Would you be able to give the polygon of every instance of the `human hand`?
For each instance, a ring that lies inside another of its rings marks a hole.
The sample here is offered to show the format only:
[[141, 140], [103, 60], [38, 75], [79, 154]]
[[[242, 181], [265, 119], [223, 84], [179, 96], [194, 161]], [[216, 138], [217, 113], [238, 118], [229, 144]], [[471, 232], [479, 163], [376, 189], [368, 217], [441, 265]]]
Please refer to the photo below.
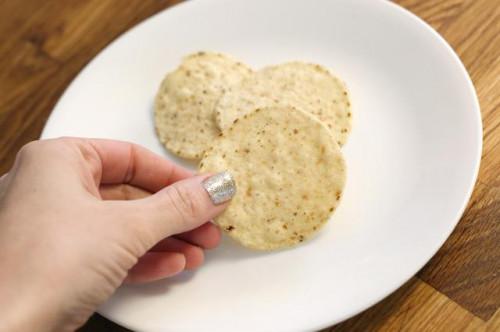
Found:
[[32, 142], [21, 149], [11, 170], [0, 179], [0, 308], [3, 308], [0, 329], [49, 331], [73, 330], [85, 322], [98, 306], [103, 302], [124, 282], [146, 282], [174, 275], [185, 269], [194, 269], [203, 262], [203, 249], [215, 248], [220, 238], [219, 230], [208, 221], [223, 211], [227, 204], [214, 205], [200, 183], [208, 176], [194, 176], [188, 171], [136, 145], [117, 141], [66, 138]]

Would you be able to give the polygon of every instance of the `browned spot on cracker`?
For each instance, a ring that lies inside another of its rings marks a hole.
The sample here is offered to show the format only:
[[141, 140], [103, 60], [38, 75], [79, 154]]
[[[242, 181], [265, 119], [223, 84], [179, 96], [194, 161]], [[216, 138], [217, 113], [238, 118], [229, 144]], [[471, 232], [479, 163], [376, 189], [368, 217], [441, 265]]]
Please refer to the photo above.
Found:
[[235, 227], [231, 225], [229, 226], [228, 226], [224, 229], [227, 231], [231, 231], [235, 229]]

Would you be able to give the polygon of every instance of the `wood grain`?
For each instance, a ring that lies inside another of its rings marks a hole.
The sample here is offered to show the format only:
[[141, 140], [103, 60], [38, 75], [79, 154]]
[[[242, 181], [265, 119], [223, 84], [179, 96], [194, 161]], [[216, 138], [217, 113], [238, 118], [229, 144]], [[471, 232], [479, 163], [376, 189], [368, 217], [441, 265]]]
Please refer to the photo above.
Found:
[[467, 211], [453, 233], [440, 250], [418, 275], [423, 280], [482, 319], [487, 320], [493, 315], [500, 305], [500, 285], [499, 281], [500, 261], [500, 235], [498, 223], [500, 219], [498, 212], [500, 211], [500, 188], [485, 185], [479, 181], [476, 187]]
[[374, 331], [382, 330], [387, 331], [421, 331], [422, 327], [429, 331], [478, 331], [486, 327], [484, 322], [425, 283], [416, 278], [414, 278], [385, 300], [355, 317], [324, 331], [325, 332], [338, 332], [367, 331], [367, 327]]
[[126, 5], [120, 0], [96, 0], [74, 1], [51, 0], [47, 1], [26, 0], [22, 1], [8, 0], [0, 3], [0, 80], [0, 132], [2, 136], [0, 140], [0, 174], [8, 171], [19, 148], [27, 142], [37, 139], [55, 103], [67, 86], [80, 70], [103, 48], [119, 35], [137, 23], [157, 12], [178, 2], [174, 0], [142, 0], [128, 1]]
[[[500, 136], [499, 132], [500, 116], [499, 112], [500, 91], [500, 7], [496, 1], [479, 0], [475, 1], [463, 1], [458, 10], [456, 8], [453, 18], [440, 23], [439, 31], [455, 49], [469, 72], [477, 90], [482, 112], [484, 131], [484, 146], [479, 179], [468, 208], [454, 232], [439, 252], [419, 274], [420, 278], [462, 305], [479, 317], [486, 320], [490, 318], [500, 305], [500, 280], [498, 274], [500, 270], [500, 235], [499, 231], [500, 209], [500, 185], [499, 181], [500, 159]], [[446, 7], [448, 1], [444, 1], [439, 4]], [[456, 7], [457, 1], [449, 1]]]
[[[324, 331], [500, 331], [500, 225], [500, 7], [497, 0], [398, 0], [396, 2], [423, 18], [439, 31], [457, 52], [472, 77], [481, 105], [484, 130], [484, 147], [478, 182], [468, 207], [454, 232], [434, 258], [409, 282], [382, 302], [355, 317]], [[74, 77], [95, 55], [120, 34], [149, 16], [179, 1], [173, 0], [130, 0], [125, 3], [121, 0], [45, 0], [2, 0], [0, 4], [0, 142], [0, 174], [9, 170], [19, 148], [30, 140], [37, 139], [54, 104]], [[96, 314], [80, 331], [127, 331]]]
[[381, 302], [361, 314], [331, 328], [323, 330], [323, 332], [403, 331], [408, 332], [435, 331], [488, 332], [500, 331], [500, 310], [487, 322], [477, 317], [430, 286], [417, 278], [413, 278], [393, 294]]

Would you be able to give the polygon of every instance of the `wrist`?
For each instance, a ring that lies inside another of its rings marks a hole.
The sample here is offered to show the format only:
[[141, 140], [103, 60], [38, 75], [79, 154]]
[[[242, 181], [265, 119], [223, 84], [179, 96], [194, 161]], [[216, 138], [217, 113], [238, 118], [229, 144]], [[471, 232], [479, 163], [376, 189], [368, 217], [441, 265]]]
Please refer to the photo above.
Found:
[[34, 296], [30, 298], [14, 298], [12, 301], [5, 298], [0, 299], [0, 307], [5, 308], [2, 312], [2, 318], [0, 322], [0, 331], [10, 331], [14, 332], [35, 331], [45, 332], [60, 331], [74, 331], [84, 323], [88, 317], [84, 317], [80, 315], [72, 315], [70, 311], [58, 304], [54, 303], [49, 299], [45, 299], [41, 297]]
[[0, 323], [0, 331], [38, 331], [42, 332], [57, 331], [73, 331], [86, 321], [86, 317], [81, 317], [71, 314], [71, 310], [58, 295], [57, 286], [44, 285], [39, 282], [42, 278], [39, 276], [27, 279], [17, 273], [16, 269], [11, 269], [5, 268], [0, 273], [0, 308], [2, 308]]

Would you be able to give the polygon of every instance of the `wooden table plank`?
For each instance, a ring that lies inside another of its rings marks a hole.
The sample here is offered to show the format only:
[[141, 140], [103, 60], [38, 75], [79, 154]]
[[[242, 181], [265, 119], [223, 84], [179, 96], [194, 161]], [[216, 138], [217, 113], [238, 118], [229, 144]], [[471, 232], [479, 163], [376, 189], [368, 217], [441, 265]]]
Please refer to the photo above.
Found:
[[450, 237], [441, 249], [418, 275], [422, 279], [482, 319], [487, 320], [493, 315], [500, 305], [500, 284], [499, 280], [500, 262], [500, 253], [498, 249], [500, 244], [500, 234], [498, 227], [500, 204], [500, 188], [478, 183], [468, 209], [466, 213]]
[[411, 331], [420, 332], [424, 326], [426, 331], [483, 331], [486, 327], [486, 323], [425, 283], [416, 278], [412, 278], [408, 283], [382, 302], [367, 310], [361, 314], [322, 332], [329, 332], [376, 331], [380, 330], [389, 331]]
[[[402, 330], [406, 331], [455, 330], [476, 330], [500, 331], [500, 284], [499, 271], [500, 169], [500, 9], [496, 0], [398, 0], [397, 2], [426, 20], [446, 38], [458, 53], [473, 79], [481, 104], [484, 129], [484, 149], [478, 184], [468, 208], [456, 229], [440, 251], [415, 278], [387, 299], [363, 313], [331, 329], [331, 331], [348, 331]], [[5, 0], [0, 3], [0, 115], [0, 174], [6, 172], [12, 164], [16, 152], [23, 144], [38, 137], [53, 106], [66, 87], [87, 62], [115, 38], [138, 22], [179, 1], [157, 0], [130, 0], [125, 3], [120, 0], [89, 0], [75, 1], [53, 0]], [[96, 314], [81, 331], [126, 331]]]
[[488, 322], [486, 328], [486, 332], [496, 332], [500, 331], [500, 308], [495, 314]]
[[396, 3], [414, 13], [431, 25], [434, 29], [439, 30], [444, 25], [453, 20], [456, 16], [462, 12], [464, 3], [467, 0], [453, 0], [433, 1], [411, 0], [397, 0]]
[[439, 30], [456, 51], [468, 70], [477, 90], [482, 111], [484, 131], [484, 149], [478, 184], [475, 189], [467, 210], [453, 234], [440, 251], [420, 273], [419, 277], [469, 310], [485, 320], [489, 319], [500, 305], [500, 280], [497, 274], [500, 269], [500, 234], [499, 230], [500, 210], [500, 191], [499, 174], [500, 167], [499, 130], [500, 117], [498, 113], [500, 98], [500, 8], [498, 2], [485, 0], [463, 1], [458, 12], [447, 22], [442, 23]]
[[75, 1], [51, 0], [43, 1], [29, 0], [21, 1], [10, 0], [0, 2], [0, 76], [0, 134], [0, 175], [9, 170], [16, 153], [25, 143], [38, 138], [51, 110], [66, 87], [81, 69], [103, 48], [119, 35], [137, 23], [157, 12], [180, 1], [177, 0], [136, 0], [125, 3], [120, 0], [97, 0]]
[[500, 102], [500, 6], [497, 1], [483, 0], [469, 0], [464, 3], [462, 12], [450, 22], [440, 31], [456, 51], [465, 65], [473, 81], [480, 101], [483, 120], [484, 133], [483, 156], [479, 179], [483, 184], [500, 186], [500, 178], [497, 173], [500, 168], [500, 137], [498, 133], [500, 122], [499, 110]]

